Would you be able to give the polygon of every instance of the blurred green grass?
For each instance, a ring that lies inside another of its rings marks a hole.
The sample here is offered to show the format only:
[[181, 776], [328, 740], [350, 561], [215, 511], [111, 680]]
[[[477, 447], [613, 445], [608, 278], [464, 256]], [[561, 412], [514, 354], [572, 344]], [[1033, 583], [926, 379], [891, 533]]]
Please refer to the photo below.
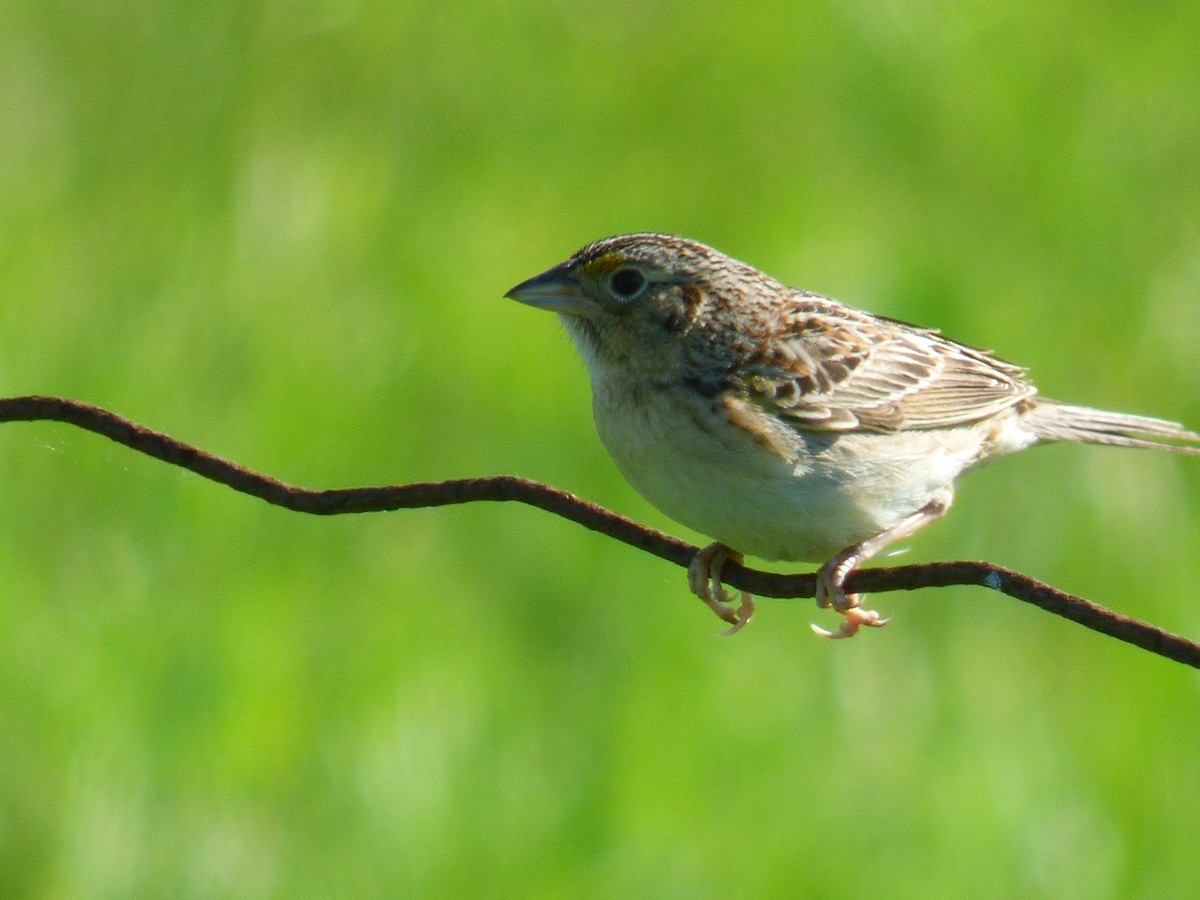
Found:
[[[1200, 11], [1188, 4], [702, 4], [56, 3], [38, 0], [0, 16], [0, 393], [57, 393], [97, 403], [278, 477], [310, 486], [344, 486], [510, 472], [546, 480], [683, 535], [624, 486], [593, 436], [582, 369], [554, 320], [499, 298], [508, 287], [602, 234], [653, 227], [705, 240], [790, 282], [942, 330], [1027, 365], [1049, 396], [1200, 423]], [[1200, 681], [1192, 673], [1008, 601], [966, 589], [877, 598], [895, 624], [846, 645], [812, 640], [808, 602], [765, 602], [753, 628], [727, 642], [672, 568], [533, 510], [494, 505], [315, 521], [266, 507], [77, 431], [49, 424], [7, 425], [0, 436], [0, 766], [0, 891], [7, 896], [864, 896], [1089, 897], [1187, 896], [1194, 887]], [[950, 518], [914, 541], [910, 559], [988, 557], [1190, 636], [1199, 634], [1200, 471], [1188, 459], [1059, 446], [970, 475]]]

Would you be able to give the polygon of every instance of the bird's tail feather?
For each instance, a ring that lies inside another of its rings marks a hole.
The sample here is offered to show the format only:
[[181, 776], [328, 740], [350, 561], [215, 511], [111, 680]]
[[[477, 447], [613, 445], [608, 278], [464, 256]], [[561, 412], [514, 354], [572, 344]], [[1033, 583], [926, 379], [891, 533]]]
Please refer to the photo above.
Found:
[[1159, 449], [1180, 453], [1200, 455], [1200, 435], [1176, 423], [1150, 417], [1118, 413], [1048, 401], [1040, 401], [1032, 413], [1029, 420], [1039, 439], [1045, 441], [1070, 441], [1138, 448]]

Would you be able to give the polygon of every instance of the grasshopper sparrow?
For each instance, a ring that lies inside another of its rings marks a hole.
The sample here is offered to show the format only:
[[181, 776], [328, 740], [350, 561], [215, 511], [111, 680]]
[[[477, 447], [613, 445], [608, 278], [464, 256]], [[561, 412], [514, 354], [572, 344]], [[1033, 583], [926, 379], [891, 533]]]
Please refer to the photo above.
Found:
[[955, 478], [985, 461], [1045, 442], [1070, 441], [1199, 453], [1200, 436], [1168, 421], [1062, 404], [1040, 397], [1019, 368], [927, 329], [864, 313], [819, 295], [791, 288], [702, 244], [664, 234], [620, 235], [590, 244], [557, 266], [512, 288], [507, 297], [558, 313], [586, 363], [592, 387], [594, 416], [601, 440], [627, 480], [663, 513], [717, 540], [698, 553], [689, 568], [689, 587], [736, 631], [751, 619], [754, 599], [743, 590], [736, 610], [719, 579], [723, 563], [747, 553], [770, 560], [824, 561], [817, 573], [817, 602], [845, 617], [837, 632], [817, 631], [831, 637], [849, 637], [861, 627], [887, 623], [843, 587], [849, 573], [867, 559], [945, 514], [953, 498]]

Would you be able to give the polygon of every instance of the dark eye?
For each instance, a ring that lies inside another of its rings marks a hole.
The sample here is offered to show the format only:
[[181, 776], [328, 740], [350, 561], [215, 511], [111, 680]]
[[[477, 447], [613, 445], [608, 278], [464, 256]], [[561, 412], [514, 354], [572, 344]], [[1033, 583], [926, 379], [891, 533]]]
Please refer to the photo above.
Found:
[[620, 268], [612, 274], [610, 281], [610, 289], [614, 295], [621, 299], [632, 299], [644, 289], [647, 283], [645, 276], [637, 269], [632, 267]]

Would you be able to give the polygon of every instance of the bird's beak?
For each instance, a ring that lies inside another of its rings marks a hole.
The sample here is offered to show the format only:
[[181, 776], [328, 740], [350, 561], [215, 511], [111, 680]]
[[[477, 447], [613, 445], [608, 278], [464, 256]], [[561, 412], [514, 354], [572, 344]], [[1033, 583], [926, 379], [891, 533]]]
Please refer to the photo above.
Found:
[[578, 280], [570, 271], [567, 264], [563, 263], [517, 285], [506, 293], [505, 297], [539, 308], [556, 312], [564, 315], [583, 316], [587, 314], [591, 305]]

